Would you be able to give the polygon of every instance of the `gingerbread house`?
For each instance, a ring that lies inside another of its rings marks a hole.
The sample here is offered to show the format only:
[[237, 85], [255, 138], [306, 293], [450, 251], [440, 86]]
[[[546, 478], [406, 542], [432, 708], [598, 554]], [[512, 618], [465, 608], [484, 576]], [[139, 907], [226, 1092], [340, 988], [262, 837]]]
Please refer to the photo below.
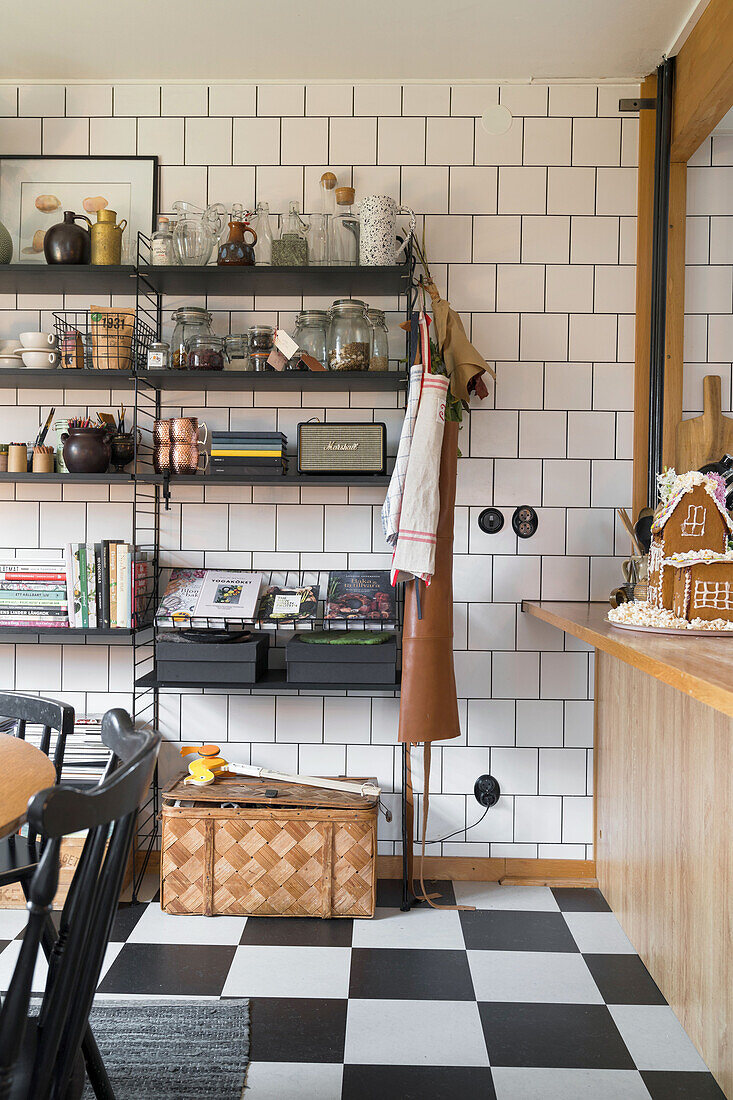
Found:
[[[711, 554], [716, 558], [716, 566], [730, 572], [730, 578], [733, 582], [733, 559], [727, 559], [729, 541], [733, 535], [733, 520], [727, 510], [725, 500], [725, 485], [720, 477], [692, 471], [677, 476], [670, 470], [663, 503], [654, 519], [649, 557], [649, 604], [660, 609], [673, 610], [675, 583], [684, 584], [677, 576], [680, 569], [684, 577], [691, 576], [687, 568], [709, 568]], [[705, 565], [701, 559], [690, 560], [690, 556], [704, 551]], [[713, 616], [733, 618], [733, 608], [726, 616]], [[679, 559], [685, 559], [686, 565], [682, 565]]]
[[733, 620], [733, 553], [717, 554], [708, 552], [704, 554], [673, 555], [664, 562], [673, 576], [673, 613], [679, 618], [687, 620]]

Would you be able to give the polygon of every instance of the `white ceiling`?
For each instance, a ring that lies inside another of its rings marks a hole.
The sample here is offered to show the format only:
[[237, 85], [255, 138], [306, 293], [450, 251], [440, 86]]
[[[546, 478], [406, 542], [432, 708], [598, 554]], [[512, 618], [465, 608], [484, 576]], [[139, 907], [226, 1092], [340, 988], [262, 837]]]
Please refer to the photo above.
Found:
[[93, 0], [61, 4], [56, 0], [36, 0], [30, 5], [16, 1], [3, 4], [3, 80], [331, 80], [464, 80], [481, 81], [541, 79], [637, 79], [652, 71], [676, 41], [696, 3], [692, 0], [369, 0], [358, 4], [344, 0]]

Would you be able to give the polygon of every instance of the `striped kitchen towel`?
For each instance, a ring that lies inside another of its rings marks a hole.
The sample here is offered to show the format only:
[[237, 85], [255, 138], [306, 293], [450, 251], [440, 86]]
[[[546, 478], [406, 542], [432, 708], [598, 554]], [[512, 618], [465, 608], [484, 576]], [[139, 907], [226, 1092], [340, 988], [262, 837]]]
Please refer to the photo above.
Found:
[[405, 417], [403, 422], [396, 461], [382, 511], [382, 525], [386, 540], [393, 549], [397, 542], [405, 483], [412, 440], [418, 410], [423, 374], [423, 365], [419, 363], [412, 366], [409, 377], [409, 385]]
[[423, 580], [426, 585], [430, 584], [435, 566], [436, 536], [440, 505], [439, 481], [440, 461], [446, 414], [446, 402], [449, 379], [443, 375], [425, 374], [422, 381], [422, 390], [411, 445], [402, 499], [397, 542], [393, 556], [391, 579], [392, 585], [415, 578]]

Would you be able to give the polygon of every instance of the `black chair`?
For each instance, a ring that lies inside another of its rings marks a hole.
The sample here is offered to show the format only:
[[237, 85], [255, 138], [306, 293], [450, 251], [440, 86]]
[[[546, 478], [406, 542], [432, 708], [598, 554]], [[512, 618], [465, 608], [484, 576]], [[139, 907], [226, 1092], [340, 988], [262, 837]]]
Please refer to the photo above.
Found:
[[[16, 693], [0, 693], [0, 730], [25, 740], [28, 724], [40, 725], [42, 729], [39, 747], [46, 755], [50, 755], [51, 739], [53, 731], [57, 733], [53, 756], [57, 783], [61, 778], [67, 736], [73, 732], [75, 715], [73, 707], [53, 700]], [[37, 866], [40, 853], [38, 847], [37, 838], [30, 825], [26, 836], [14, 834], [0, 841], [0, 887], [16, 883], [26, 884], [32, 876]]]
[[[114, 708], [103, 717], [102, 740], [113, 751], [112, 770], [99, 786], [87, 793], [60, 785], [38, 793], [28, 803], [28, 822], [45, 839], [45, 847], [28, 889], [29, 917], [21, 949], [0, 1016], [0, 1100], [78, 1100], [84, 1089], [84, 1061], [81, 1043], [88, 1031], [88, 1018], [112, 925], [133, 835], [136, 812], [150, 784], [160, 743], [160, 734], [135, 730], [127, 712]], [[88, 829], [86, 841], [62, 911], [59, 932], [51, 953], [48, 976], [38, 1016], [29, 1016], [33, 972], [58, 882], [60, 840], [65, 834]], [[96, 1095], [115, 1099], [108, 1081], [103, 1091], [97, 1082], [92, 1081]]]

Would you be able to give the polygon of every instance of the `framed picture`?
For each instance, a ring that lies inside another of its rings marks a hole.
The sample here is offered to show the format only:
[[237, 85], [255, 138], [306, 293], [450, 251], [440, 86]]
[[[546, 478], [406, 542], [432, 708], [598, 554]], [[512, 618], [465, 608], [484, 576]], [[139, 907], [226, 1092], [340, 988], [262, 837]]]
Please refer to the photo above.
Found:
[[72, 210], [77, 214], [85, 214], [94, 223], [98, 209], [110, 209], [116, 212], [118, 222], [127, 218], [127, 226], [123, 235], [123, 262], [131, 262], [136, 252], [138, 230], [151, 234], [157, 207], [157, 157], [1, 156], [0, 161], [0, 220], [10, 233], [13, 243], [13, 263], [44, 263], [43, 238], [47, 229], [63, 220], [63, 211]]

